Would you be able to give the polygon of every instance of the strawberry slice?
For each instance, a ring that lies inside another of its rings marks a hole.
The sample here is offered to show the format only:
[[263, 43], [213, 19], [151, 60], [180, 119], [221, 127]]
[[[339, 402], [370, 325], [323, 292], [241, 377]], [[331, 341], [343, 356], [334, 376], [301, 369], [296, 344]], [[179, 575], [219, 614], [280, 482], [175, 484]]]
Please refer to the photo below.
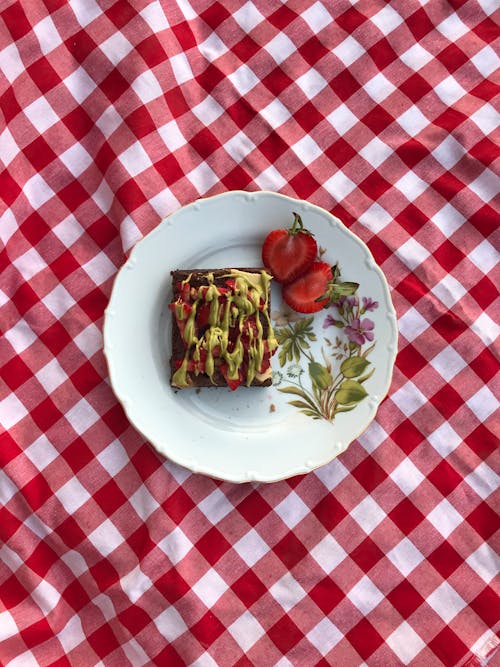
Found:
[[309, 268], [317, 255], [317, 244], [312, 235], [303, 225], [300, 215], [294, 213], [294, 221], [292, 227], [288, 229], [279, 229], [271, 231], [264, 240], [262, 251], [262, 258], [264, 265], [270, 272], [276, 281], [282, 284], [288, 284], [297, 278]]
[[304, 313], [311, 313], [319, 311], [329, 303], [328, 295], [321, 299], [326, 294], [329, 282], [332, 280], [332, 274], [331, 267], [325, 262], [315, 261], [308, 271], [291, 283], [282, 287], [282, 295], [284, 300], [293, 310]]
[[243, 379], [243, 375], [241, 367], [239, 370], [239, 374], [237, 379], [232, 379], [228, 377], [228, 373], [229, 369], [227, 364], [224, 361], [220, 366], [220, 370], [230, 390], [233, 391], [239, 387], [242, 383]]

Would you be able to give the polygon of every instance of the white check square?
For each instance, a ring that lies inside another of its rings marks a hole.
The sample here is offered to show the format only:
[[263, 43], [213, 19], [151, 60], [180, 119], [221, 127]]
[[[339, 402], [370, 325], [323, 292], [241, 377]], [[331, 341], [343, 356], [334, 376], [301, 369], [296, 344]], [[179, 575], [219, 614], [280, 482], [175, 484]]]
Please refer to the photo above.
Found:
[[393, 151], [385, 142], [381, 141], [378, 137], [375, 137], [358, 152], [372, 167], [377, 168], [391, 155]]
[[258, 78], [250, 68], [245, 64], [243, 64], [229, 75], [228, 78], [231, 82], [240, 96], [243, 96], [250, 92], [259, 82]]
[[280, 516], [289, 529], [293, 529], [310, 512], [309, 508], [295, 491], [291, 491], [275, 508], [275, 512]]
[[406, 577], [424, 560], [424, 557], [418, 549], [413, 544], [409, 539], [405, 537], [392, 549], [387, 554], [387, 556], [394, 566]]
[[189, 61], [184, 53], [180, 53], [171, 57], [169, 60], [171, 66], [176, 80], [179, 85], [184, 83], [193, 79], [194, 77]]
[[37, 339], [35, 334], [23, 318], [21, 318], [13, 327], [4, 333], [4, 337], [18, 354], [22, 353], [26, 349]]
[[483, 500], [484, 500], [500, 488], [500, 478], [496, 472], [485, 462], [483, 462], [477, 466], [478, 467], [465, 477], [465, 480]]
[[16, 45], [13, 43], [6, 45], [6, 47], [0, 51], [0, 69], [11, 85], [17, 77], [25, 71], [25, 68]]
[[301, 89], [308, 99], [312, 99], [328, 85], [327, 81], [315, 70], [311, 68], [297, 79], [295, 82]]
[[433, 368], [448, 382], [452, 379], [462, 370], [467, 366], [467, 363], [462, 356], [458, 354], [452, 346], [448, 345], [439, 352], [430, 362]]
[[83, 67], [79, 66], [70, 73], [63, 81], [64, 84], [77, 102], [81, 104], [93, 91], [96, 87], [96, 83], [92, 79], [87, 73]]
[[403, 665], [407, 665], [425, 648], [426, 644], [411, 626], [404, 620], [391, 634], [387, 639], [387, 643], [392, 650], [401, 661]]
[[264, 20], [264, 17], [252, 2], [248, 1], [233, 14], [233, 18], [243, 31], [248, 34], [258, 25]]
[[399, 330], [410, 343], [420, 336], [425, 330], [429, 328], [429, 324], [425, 318], [419, 313], [417, 309], [412, 306], [412, 307], [407, 310], [405, 314], [401, 316], [398, 323], [399, 325]]
[[419, 70], [432, 60], [433, 56], [424, 48], [420, 44], [416, 43], [400, 56], [400, 60], [411, 69], [415, 71]]
[[265, 631], [259, 622], [250, 611], [246, 610], [227, 628], [229, 632], [236, 641], [239, 647], [246, 653], [265, 633]]
[[76, 143], [61, 154], [60, 153], [59, 158], [74, 177], [78, 177], [92, 164], [93, 159], [90, 155], [80, 143]]
[[436, 26], [437, 31], [449, 39], [452, 43], [456, 42], [459, 38], [468, 33], [470, 29], [462, 22], [457, 13], [453, 13]]
[[105, 519], [103, 523], [102, 523], [87, 536], [89, 540], [104, 557], [106, 557], [124, 542], [124, 538], [114, 525], [109, 519]]
[[195, 187], [198, 192], [202, 195], [206, 192], [218, 182], [218, 177], [209, 166], [206, 162], [202, 162], [186, 175], [187, 180]]
[[335, 199], [340, 200], [346, 198], [357, 186], [348, 176], [341, 171], [338, 171], [325, 182], [323, 186]]
[[486, 421], [492, 414], [498, 410], [499, 406], [499, 402], [494, 393], [486, 386], [484, 386], [465, 402], [480, 422]]
[[351, 511], [351, 516], [366, 533], [369, 534], [385, 519], [386, 514], [378, 504], [371, 496], [367, 496], [355, 507]]
[[284, 124], [288, 120], [290, 119], [291, 115], [287, 108], [277, 99], [275, 99], [267, 105], [267, 106], [260, 110], [260, 114], [274, 130]]
[[28, 411], [14, 393], [9, 393], [5, 398], [0, 401], [0, 423], [4, 429], [8, 430], [14, 426], [28, 414]]
[[445, 105], [450, 106], [453, 105], [466, 94], [466, 91], [451, 74], [445, 79], [436, 85], [434, 87], [434, 91]]
[[483, 543], [469, 556], [467, 557], [466, 561], [475, 573], [482, 578], [488, 585], [500, 570], [500, 558], [496, 551], [487, 544]]
[[416, 105], [412, 105], [409, 109], [400, 115], [397, 119], [398, 124], [402, 127], [409, 136], [414, 137], [422, 131], [426, 127], [429, 125], [429, 121]]
[[304, 165], [307, 166], [323, 154], [323, 152], [316, 142], [308, 135], [306, 135], [291, 147], [294, 152]]
[[407, 496], [409, 495], [421, 484], [425, 477], [409, 458], [405, 458], [390, 474], [391, 478], [403, 492]]
[[445, 580], [435, 591], [426, 598], [426, 601], [441, 618], [448, 624], [463, 608], [467, 606], [465, 602], [457, 592], [456, 592]]
[[471, 324], [471, 328], [478, 337], [487, 345], [491, 345], [497, 338], [500, 334], [500, 326], [483, 311], [476, 320]]
[[107, 39], [102, 43], [99, 46], [108, 59], [115, 67], [132, 51], [134, 47], [124, 35], [120, 32], [116, 31]]
[[170, 152], [176, 151], [187, 143], [186, 139], [180, 130], [176, 120], [172, 120], [158, 128], [158, 132]]
[[488, 79], [498, 68], [498, 57], [492, 46], [486, 45], [483, 49], [470, 58], [471, 61], [483, 77], [484, 79]]
[[91, 496], [77, 479], [76, 477], [72, 477], [61, 487], [54, 493], [68, 514], [73, 514], [89, 500]]
[[448, 500], [444, 499], [427, 515], [427, 519], [445, 539], [465, 520], [462, 517], [449, 502]]
[[99, 16], [101, 15], [102, 11], [95, 0], [70, 0], [69, 4], [76, 16], [78, 22], [82, 27], [86, 27], [88, 25]]
[[119, 440], [115, 439], [97, 455], [97, 459], [101, 465], [111, 477], [115, 476], [129, 463], [129, 458], [124, 448]]
[[140, 597], [148, 590], [152, 587], [153, 584], [150, 578], [144, 573], [139, 565], [138, 565], [125, 575], [120, 578], [120, 585], [122, 589], [132, 603], [135, 604]]
[[56, 194], [54, 192], [40, 174], [36, 173], [25, 183], [23, 191], [30, 204], [35, 210], [40, 208]]
[[67, 655], [75, 648], [86, 639], [82, 626], [81, 620], [79, 616], [74, 614], [62, 629], [57, 634], [57, 639], [61, 644], [66, 655]]
[[159, 0], [155, 0], [148, 5], [140, 12], [141, 17], [147, 22], [152, 31], [156, 34], [161, 31], [165, 30], [169, 28], [169, 24]]
[[413, 271], [425, 261], [430, 255], [429, 251], [425, 248], [411, 236], [406, 242], [399, 246], [399, 247], [396, 251], [396, 255], [400, 258], [405, 265]]
[[310, 630], [306, 636], [309, 641], [313, 644], [322, 655], [326, 655], [328, 653], [345, 637], [329, 618], [323, 618], [315, 627]]
[[120, 161], [130, 175], [134, 177], [143, 172], [152, 166], [152, 163], [148, 155], [139, 141], [136, 141], [119, 156]]
[[272, 190], [279, 191], [286, 184], [286, 180], [274, 166], [270, 165], [269, 167], [262, 172], [255, 179], [256, 184], [258, 185], [260, 189], [267, 190]]
[[306, 593], [302, 587], [292, 575], [291, 573], [287, 572], [284, 576], [273, 584], [269, 590], [270, 593], [286, 613], [297, 604], [305, 597]]
[[24, 452], [37, 469], [41, 471], [47, 467], [53, 461], [57, 459], [60, 454], [48, 439], [46, 435], [41, 435], [28, 447], [26, 448]]
[[311, 551], [310, 554], [314, 559], [326, 573], [330, 573], [334, 569], [346, 558], [347, 554], [340, 544], [328, 533]]
[[6, 167], [10, 164], [19, 153], [20, 149], [10, 131], [7, 126], [0, 134], [0, 162]]
[[408, 381], [398, 390], [392, 395], [392, 400], [399, 408], [403, 414], [409, 417], [421, 407], [427, 403], [427, 399], [424, 395], [413, 382]]
[[154, 619], [154, 623], [163, 638], [167, 641], [174, 641], [187, 630], [187, 626], [184, 620], [178, 611], [170, 604], [163, 612]]
[[193, 545], [192, 543], [179, 526], [177, 526], [158, 543], [158, 547], [166, 554], [173, 565], [177, 565], [187, 554], [192, 549]]
[[98, 414], [90, 404], [83, 398], [78, 402], [65, 415], [67, 420], [72, 426], [78, 435], [80, 435], [86, 431], [97, 422], [100, 418]]
[[101, 285], [112, 276], [116, 273], [117, 269], [115, 266], [104, 252], [100, 252], [87, 262], [82, 265], [82, 269], [87, 273], [96, 285]]
[[384, 100], [396, 90], [396, 87], [380, 72], [363, 85], [365, 91], [372, 99], [378, 103], [382, 102]]
[[204, 514], [211, 524], [215, 525], [218, 523], [234, 509], [233, 505], [228, 499], [226, 495], [219, 488], [215, 488], [212, 492], [196, 505], [200, 511]]
[[55, 357], [44, 366], [36, 372], [36, 377], [47, 393], [50, 394], [54, 391], [66, 381], [69, 378]]
[[296, 47], [293, 43], [284, 33], [280, 32], [269, 42], [265, 46], [266, 51], [270, 54], [278, 65], [279, 65], [293, 53], [296, 51]]
[[76, 303], [71, 295], [62, 284], [59, 284], [43, 298], [43, 303], [54, 316], [59, 319]]
[[387, 35], [396, 29], [403, 21], [403, 19], [397, 11], [388, 4], [381, 10], [371, 17], [371, 21], [375, 24], [384, 35]]
[[253, 528], [236, 542], [234, 549], [242, 559], [249, 567], [253, 567], [257, 561], [261, 559], [270, 549], [268, 545]]
[[499, 196], [499, 188], [498, 175], [490, 169], [486, 168], [475, 180], [470, 183], [468, 187], [481, 199], [485, 202], [488, 202]]
[[301, 17], [308, 25], [314, 34], [317, 35], [322, 30], [332, 23], [333, 23], [333, 18], [329, 12], [321, 2], [317, 1], [311, 6], [303, 12], [301, 13]]
[[207, 95], [202, 101], [191, 109], [192, 113], [207, 127], [224, 113], [224, 109], [211, 95]]
[[484, 239], [481, 243], [476, 246], [472, 251], [468, 253], [468, 258], [485, 274], [489, 273], [498, 263], [500, 259], [499, 253], [493, 245], [488, 240]]
[[355, 38], [349, 35], [342, 42], [332, 49], [332, 52], [342, 61], [344, 65], [349, 66], [353, 64], [357, 60], [365, 53], [365, 49], [357, 42]]
[[40, 97], [24, 108], [24, 113], [28, 119], [37, 130], [41, 134], [58, 122], [59, 118], [55, 111], [49, 103], [44, 97]]
[[226, 142], [223, 147], [232, 158], [238, 164], [246, 158], [256, 147], [254, 143], [250, 140], [244, 132], [240, 131]]
[[209, 608], [213, 607], [223, 594], [227, 591], [229, 587], [219, 574], [211, 567], [191, 588], [204, 604]]
[[460, 437], [449, 424], [448, 422], [445, 422], [428, 436], [428, 440], [437, 452], [444, 458], [445, 458], [461, 444], [462, 440]]
[[380, 590], [373, 584], [369, 578], [365, 575], [346, 595], [364, 616], [368, 615], [381, 601], [384, 597]]
[[355, 114], [342, 102], [338, 107], [327, 116], [327, 119], [338, 133], [341, 136], [348, 132], [351, 128], [359, 122]]
[[47, 267], [45, 260], [40, 255], [35, 248], [31, 248], [20, 256], [15, 259], [12, 263], [16, 267], [23, 277], [24, 279], [28, 281], [41, 271]]
[[438, 227], [445, 237], [449, 238], [465, 223], [466, 219], [458, 210], [449, 203], [447, 203], [438, 211], [434, 215], [431, 219], [434, 224]]
[[412, 202], [420, 196], [428, 187], [424, 180], [419, 177], [414, 171], [410, 170], [393, 185], [402, 192], [408, 200]]
[[46, 16], [46, 17], [33, 26], [33, 30], [37, 36], [42, 54], [46, 55], [58, 47], [62, 42], [61, 36], [56, 28], [52, 19], [50, 16]]
[[456, 279], [450, 274], [448, 274], [443, 277], [441, 281], [435, 284], [431, 290], [448, 308], [452, 308], [464, 295], [466, 291], [465, 287]]
[[358, 221], [375, 234], [377, 234], [389, 224], [393, 219], [392, 215], [389, 213], [376, 202], [374, 202], [370, 207], [359, 216]]
[[143, 103], [145, 104], [162, 96], [163, 92], [157, 78], [151, 70], [147, 70], [140, 75], [132, 82], [131, 87]]

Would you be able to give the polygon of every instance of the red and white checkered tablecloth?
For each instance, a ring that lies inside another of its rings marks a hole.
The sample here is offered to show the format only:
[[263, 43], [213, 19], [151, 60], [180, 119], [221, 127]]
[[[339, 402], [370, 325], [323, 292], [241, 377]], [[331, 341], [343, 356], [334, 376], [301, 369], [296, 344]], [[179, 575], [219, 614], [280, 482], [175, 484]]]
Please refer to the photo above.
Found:
[[[499, 664], [498, 645], [498, 452], [498, 207], [498, 21], [496, 0], [335, 0], [225, 0], [0, 0], [0, 262], [0, 462], [0, 664], [11, 667], [115, 665], [270, 666], [474, 666]], [[388, 278], [400, 325], [399, 351], [391, 391], [368, 430], [336, 460], [309, 475], [271, 484], [230, 484], [194, 474], [165, 460], [132, 428], [111, 390], [102, 349], [103, 315], [116, 273], [134, 244], [173, 211], [199, 197], [236, 189], [278, 191], [326, 207], [367, 243]]]

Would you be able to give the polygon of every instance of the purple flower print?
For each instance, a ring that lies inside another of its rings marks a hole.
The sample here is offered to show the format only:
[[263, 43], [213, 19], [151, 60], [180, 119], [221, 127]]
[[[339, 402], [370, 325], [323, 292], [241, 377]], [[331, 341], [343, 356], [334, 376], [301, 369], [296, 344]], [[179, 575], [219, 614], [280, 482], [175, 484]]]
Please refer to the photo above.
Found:
[[369, 297], [362, 296], [362, 300], [363, 304], [362, 308], [362, 312], [370, 311], [374, 311], [379, 306], [378, 302], [373, 300]]
[[357, 344], [362, 345], [367, 341], [373, 341], [374, 337], [373, 328], [374, 330], [374, 322], [367, 318], [360, 320], [360, 318], [355, 318], [349, 325], [345, 327], [345, 333], [350, 341]]
[[351, 309], [352, 309], [358, 305], [359, 301], [357, 297], [355, 296], [348, 296], [346, 300], [347, 306]]
[[330, 326], [335, 326], [336, 320], [329, 314], [328, 314], [325, 319], [323, 325], [323, 329], [326, 329]]

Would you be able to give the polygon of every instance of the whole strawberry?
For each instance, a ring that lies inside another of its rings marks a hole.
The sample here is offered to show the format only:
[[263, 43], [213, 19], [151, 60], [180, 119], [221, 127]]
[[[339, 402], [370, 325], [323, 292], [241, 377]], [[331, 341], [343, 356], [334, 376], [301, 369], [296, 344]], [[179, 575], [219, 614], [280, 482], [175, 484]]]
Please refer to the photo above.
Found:
[[262, 251], [262, 259], [265, 267], [273, 276], [276, 281], [284, 285], [292, 282], [309, 269], [316, 257], [318, 251], [316, 242], [311, 233], [304, 227], [300, 214], [294, 213], [294, 219], [292, 227], [288, 229], [279, 229], [271, 231], [264, 240]]

